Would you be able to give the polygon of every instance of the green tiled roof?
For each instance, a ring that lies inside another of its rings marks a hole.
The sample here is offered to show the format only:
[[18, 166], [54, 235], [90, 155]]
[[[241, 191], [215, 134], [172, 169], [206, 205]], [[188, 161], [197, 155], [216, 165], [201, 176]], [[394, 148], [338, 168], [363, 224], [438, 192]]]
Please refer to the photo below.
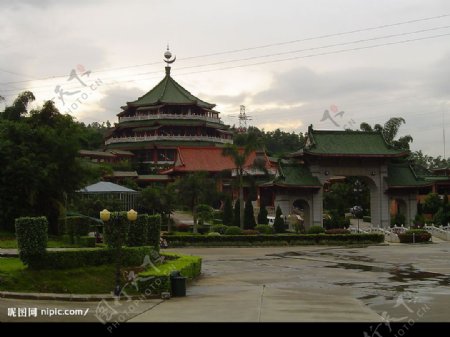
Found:
[[378, 157], [382, 156], [395, 157], [407, 156], [408, 152], [394, 149], [386, 143], [381, 133], [375, 132], [351, 131], [337, 131], [315, 130], [310, 126], [308, 130], [308, 141], [303, 153], [328, 156], [365, 156]]
[[399, 187], [422, 187], [431, 185], [430, 181], [426, 181], [422, 178], [418, 178], [411, 166], [407, 163], [390, 163], [388, 166], [388, 174], [387, 183], [390, 188]]
[[284, 164], [286, 163], [279, 162], [279, 168], [278, 166], [279, 175], [272, 181], [262, 185], [269, 186], [274, 185], [284, 187], [301, 187], [320, 188], [321, 186], [320, 182], [317, 177], [312, 176], [311, 172], [309, 170], [305, 165], [294, 163]]
[[136, 107], [154, 105], [163, 103], [164, 104], [197, 105], [203, 108], [211, 109], [216, 105], [205, 102], [194, 96], [175, 81], [170, 75], [170, 68], [166, 67], [166, 77], [147, 93], [135, 101], [127, 103], [130, 106]]

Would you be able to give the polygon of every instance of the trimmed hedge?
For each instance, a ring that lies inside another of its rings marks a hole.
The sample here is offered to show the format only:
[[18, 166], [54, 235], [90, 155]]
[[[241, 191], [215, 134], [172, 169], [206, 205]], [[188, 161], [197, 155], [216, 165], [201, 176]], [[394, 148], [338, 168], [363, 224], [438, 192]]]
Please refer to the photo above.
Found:
[[128, 225], [127, 212], [111, 212], [110, 220], [104, 222], [104, 241], [108, 246], [110, 248], [115, 248], [124, 244]]
[[210, 227], [210, 231], [212, 232], [216, 232], [221, 234], [225, 234], [225, 232], [228, 227], [228, 226], [221, 224], [217, 224], [219, 225], [213, 225]]
[[236, 226], [228, 226], [228, 228], [226, 229], [224, 234], [227, 235], [241, 235], [242, 233], [242, 229]]
[[335, 228], [333, 229], [325, 230], [325, 234], [332, 234], [330, 235], [337, 234], [348, 234], [352, 233], [348, 230], [343, 228]]
[[143, 246], [147, 243], [148, 239], [148, 228], [149, 230], [148, 221], [148, 214], [139, 214], [136, 221], [130, 221], [128, 227], [127, 237], [126, 242], [127, 246], [132, 247]]
[[264, 234], [273, 234], [274, 231], [272, 227], [268, 225], [264, 224], [258, 224], [255, 228], [259, 233]]
[[325, 231], [325, 230], [322, 226], [314, 225], [310, 227], [307, 231], [308, 234], [317, 234], [324, 233]]
[[148, 217], [147, 230], [147, 238], [146, 245], [153, 247], [153, 248], [159, 252], [160, 244], [161, 219], [161, 215], [159, 214], [155, 214], [157, 215], [149, 215]]
[[[90, 266], [95, 266], [107, 264], [112, 264], [116, 262], [116, 250], [112, 249], [76, 249], [78, 250], [58, 251], [48, 251], [44, 257], [42, 257], [42, 263], [40, 263], [40, 269], [69, 269]], [[154, 256], [154, 249], [151, 247], [145, 246], [147, 247], [123, 247], [121, 251], [121, 266], [138, 266], [142, 265], [146, 254], [150, 257]]]
[[201, 257], [181, 255], [170, 253], [163, 253], [162, 256], [170, 259], [168, 262], [157, 266], [157, 268], [152, 268], [138, 274], [139, 278], [139, 291], [146, 294], [148, 296], [171, 290], [170, 275], [171, 272], [176, 270], [180, 271], [181, 275], [191, 280], [197, 277], [201, 274], [201, 267], [202, 261]]
[[46, 217], [23, 217], [15, 219], [15, 226], [17, 241], [18, 242], [19, 256], [23, 263], [27, 265], [31, 268], [37, 269], [42, 266], [42, 261], [46, 254], [46, 250], [48, 237], [47, 233], [48, 229], [48, 222]]
[[256, 230], [252, 229], [245, 229], [243, 230], [242, 231], [242, 235], [257, 235], [261, 234]]
[[[417, 243], [422, 242], [426, 242], [430, 241], [432, 235], [428, 232], [424, 230], [418, 229], [411, 229], [413, 230], [409, 230], [402, 234], [398, 234], [399, 239], [401, 243], [413, 243], [413, 242]], [[413, 233], [414, 235], [414, 241], [413, 238]]]
[[208, 246], [207, 245], [215, 246], [238, 245], [249, 246], [258, 244], [259, 243], [274, 242], [284, 243], [288, 245], [295, 244], [299, 242], [305, 242], [313, 244], [320, 244], [324, 242], [331, 244], [370, 243], [384, 243], [384, 234], [337, 234], [333, 235], [321, 234], [308, 234], [286, 235], [253, 235], [252, 236], [238, 235], [226, 236], [228, 235], [214, 236], [164, 236], [170, 247], [194, 245]]

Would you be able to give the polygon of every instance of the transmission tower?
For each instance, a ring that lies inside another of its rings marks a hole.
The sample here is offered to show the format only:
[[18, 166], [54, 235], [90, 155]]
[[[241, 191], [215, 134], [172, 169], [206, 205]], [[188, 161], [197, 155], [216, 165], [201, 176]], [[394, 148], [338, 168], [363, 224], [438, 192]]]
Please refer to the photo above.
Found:
[[253, 116], [248, 115], [245, 110], [246, 110], [244, 105], [240, 105], [240, 111], [239, 115], [229, 115], [229, 117], [237, 117], [239, 121], [239, 126], [238, 131], [239, 133], [243, 133], [246, 132], [247, 128], [247, 121], [252, 120], [252, 118], [248, 118]]

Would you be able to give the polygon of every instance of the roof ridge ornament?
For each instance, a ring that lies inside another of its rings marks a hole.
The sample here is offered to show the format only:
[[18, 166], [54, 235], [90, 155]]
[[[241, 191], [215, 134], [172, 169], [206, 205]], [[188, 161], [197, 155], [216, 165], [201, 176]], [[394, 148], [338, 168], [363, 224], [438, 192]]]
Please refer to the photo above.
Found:
[[171, 61], [172, 55], [172, 54], [169, 49], [169, 45], [167, 45], [167, 49], [165, 53], [164, 54], [164, 62], [166, 62], [166, 73], [170, 74], [170, 64], [174, 63], [176, 59], [176, 55]]

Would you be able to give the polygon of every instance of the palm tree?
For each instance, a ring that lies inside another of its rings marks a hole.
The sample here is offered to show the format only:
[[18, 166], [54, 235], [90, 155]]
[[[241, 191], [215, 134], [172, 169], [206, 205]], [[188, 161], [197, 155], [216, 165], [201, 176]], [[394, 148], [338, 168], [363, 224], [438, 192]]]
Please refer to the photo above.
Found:
[[228, 144], [224, 147], [222, 155], [232, 158], [235, 166], [238, 178], [239, 188], [239, 203], [240, 209], [239, 214], [240, 222], [240, 226], [243, 230], [244, 220], [244, 211], [243, 188], [243, 178], [244, 168], [245, 164], [249, 157], [251, 153], [257, 149], [259, 145], [259, 139], [253, 134], [249, 134], [246, 138], [245, 147], [239, 147], [234, 144]]
[[395, 140], [396, 135], [397, 136], [400, 126], [405, 123], [404, 118], [400, 117], [395, 117], [391, 118], [382, 126], [380, 124], [376, 124], [373, 128], [368, 123], [364, 122], [360, 124], [360, 131], [370, 132], [374, 131], [377, 132], [381, 132], [386, 142], [391, 145], [395, 148], [401, 150], [409, 150], [409, 144], [414, 140], [410, 135], [406, 135], [401, 137], [397, 140]]

